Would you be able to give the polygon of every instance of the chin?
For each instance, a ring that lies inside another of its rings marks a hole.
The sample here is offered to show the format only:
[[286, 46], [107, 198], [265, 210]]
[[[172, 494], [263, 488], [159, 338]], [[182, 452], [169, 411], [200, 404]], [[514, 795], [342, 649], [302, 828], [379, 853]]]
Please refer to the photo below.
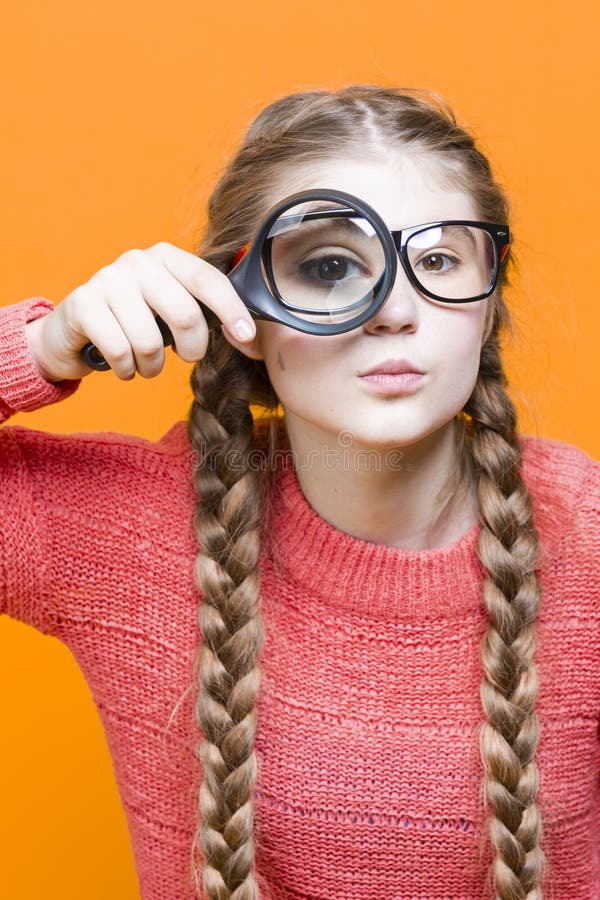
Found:
[[384, 452], [398, 448], [413, 445], [426, 436], [419, 431], [395, 428], [392, 432], [389, 428], [365, 431], [361, 429], [354, 429], [349, 427], [338, 431], [338, 440], [346, 446], [353, 446], [361, 450], [371, 450], [379, 452]]
[[397, 424], [390, 428], [389, 422], [366, 429], [364, 427], [356, 429], [349, 427], [338, 433], [343, 434], [351, 434], [354, 439], [354, 444], [362, 449], [370, 449], [383, 452], [399, 448], [414, 446], [438, 433], [440, 437], [447, 428], [453, 427], [454, 416], [450, 419], [445, 419], [440, 422], [421, 423], [418, 427], [413, 423], [408, 423], [403, 427]]

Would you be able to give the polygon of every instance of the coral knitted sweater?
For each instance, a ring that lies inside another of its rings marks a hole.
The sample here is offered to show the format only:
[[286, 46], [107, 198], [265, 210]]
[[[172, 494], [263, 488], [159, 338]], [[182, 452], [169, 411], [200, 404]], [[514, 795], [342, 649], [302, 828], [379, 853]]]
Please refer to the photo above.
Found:
[[[305, 500], [292, 468], [283, 463], [276, 476], [271, 527], [261, 555], [262, 607], [266, 630], [258, 737], [257, 862], [264, 897], [342, 900], [476, 900], [482, 898], [493, 853], [488, 842], [480, 854], [484, 817], [478, 736], [481, 721], [479, 645], [488, 620], [482, 599], [483, 571], [475, 553], [479, 525], [442, 549], [406, 551], [353, 538], [322, 520]], [[199, 595], [193, 581], [194, 558], [192, 459], [184, 422], [178, 422], [159, 442], [113, 433], [54, 435], [11, 425], [0, 428], [0, 610], [68, 644], [89, 683], [106, 733], [127, 818], [143, 900], [187, 900], [193, 896], [188, 869], [199, 782], [192, 703]], [[544, 600], [538, 619], [539, 801], [554, 900], [600, 899], [600, 586], [600, 465], [569, 444], [525, 436], [523, 469], [544, 546], [540, 572]], [[24, 323], [53, 309], [49, 301], [36, 297], [0, 311], [0, 419], [68, 397], [79, 383], [48, 384], [37, 374], [24, 337]]]

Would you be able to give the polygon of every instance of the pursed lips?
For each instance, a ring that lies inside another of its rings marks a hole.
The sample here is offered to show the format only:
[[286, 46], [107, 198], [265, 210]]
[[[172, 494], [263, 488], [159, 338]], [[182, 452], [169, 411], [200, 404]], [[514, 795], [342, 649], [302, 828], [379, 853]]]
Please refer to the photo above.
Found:
[[398, 375], [410, 373], [419, 374], [423, 374], [425, 372], [409, 361], [404, 359], [388, 359], [364, 372], [359, 373], [360, 377], [364, 377], [381, 374]]

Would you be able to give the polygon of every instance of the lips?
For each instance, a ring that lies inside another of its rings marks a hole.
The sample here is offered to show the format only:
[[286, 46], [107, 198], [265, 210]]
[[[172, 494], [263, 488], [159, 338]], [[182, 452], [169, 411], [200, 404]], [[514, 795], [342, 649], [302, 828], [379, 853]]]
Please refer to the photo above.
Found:
[[361, 373], [360, 377], [382, 374], [398, 375], [407, 373], [424, 374], [423, 370], [420, 369], [409, 361], [404, 359], [388, 359], [369, 370]]

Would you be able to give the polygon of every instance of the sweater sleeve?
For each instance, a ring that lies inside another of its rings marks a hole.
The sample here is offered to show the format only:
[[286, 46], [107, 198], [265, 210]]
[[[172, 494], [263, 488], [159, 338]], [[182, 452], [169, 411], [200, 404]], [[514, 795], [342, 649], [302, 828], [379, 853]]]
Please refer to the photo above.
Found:
[[34, 297], [17, 304], [0, 308], [0, 422], [5, 421], [16, 412], [33, 410], [66, 399], [77, 389], [82, 379], [50, 383], [41, 376], [30, 353], [25, 328], [27, 323], [51, 312], [55, 307], [50, 301], [40, 297]]
[[[45, 589], [44, 581], [47, 564], [42, 551], [39, 527], [39, 513], [36, 506], [26, 460], [19, 443], [18, 434], [22, 429], [3, 427], [0, 431], [0, 613], [7, 613], [44, 631], [48, 630], [42, 614], [43, 605], [39, 600]], [[81, 380], [65, 381], [54, 384], [47, 381], [40, 374], [30, 353], [24, 326], [30, 321], [50, 313], [55, 308], [51, 302], [41, 297], [35, 297], [13, 305], [0, 308], [0, 422], [4, 422], [17, 412], [30, 411], [66, 399], [77, 389]], [[40, 431], [38, 439], [42, 440], [46, 437]]]
[[[579, 524], [577, 544], [573, 551], [573, 556], [578, 562], [577, 578], [582, 590], [586, 591], [589, 613], [589, 628], [595, 630], [596, 639], [592, 641], [595, 651], [593, 664], [595, 673], [600, 670], [600, 462], [588, 458], [588, 465], [575, 501], [575, 507], [579, 513], [578, 518]], [[592, 710], [598, 722], [597, 735], [600, 742], [600, 703]], [[595, 697], [600, 697], [600, 690], [598, 690]], [[597, 683], [600, 688], [600, 678], [597, 678]]]
[[600, 462], [588, 457], [586, 457], [587, 466], [574, 500], [574, 507], [579, 513], [580, 532], [578, 536], [580, 554], [594, 570], [590, 574], [594, 576], [590, 581], [591, 589], [598, 593], [598, 610], [600, 614]]

